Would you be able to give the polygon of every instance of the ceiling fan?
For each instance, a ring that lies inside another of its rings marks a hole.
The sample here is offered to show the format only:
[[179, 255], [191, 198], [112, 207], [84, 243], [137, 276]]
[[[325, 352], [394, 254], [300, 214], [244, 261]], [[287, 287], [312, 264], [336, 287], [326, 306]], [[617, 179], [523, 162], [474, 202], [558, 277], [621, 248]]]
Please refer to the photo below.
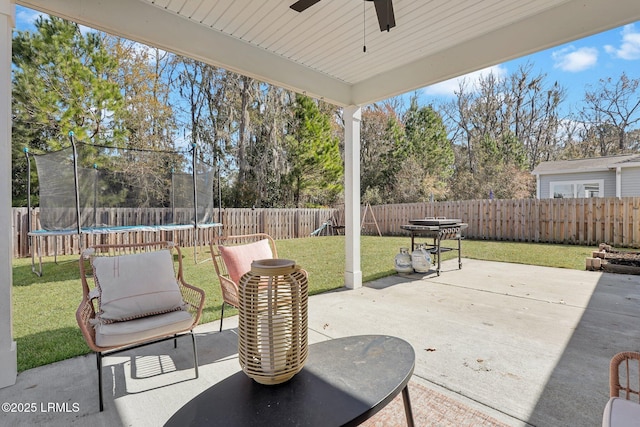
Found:
[[[387, 31], [396, 26], [395, 21], [392, 0], [365, 0], [368, 1], [373, 1], [375, 7], [378, 20], [381, 31]], [[299, 0], [290, 6], [290, 8], [298, 12], [302, 12], [313, 5], [319, 2], [321, 0]]]

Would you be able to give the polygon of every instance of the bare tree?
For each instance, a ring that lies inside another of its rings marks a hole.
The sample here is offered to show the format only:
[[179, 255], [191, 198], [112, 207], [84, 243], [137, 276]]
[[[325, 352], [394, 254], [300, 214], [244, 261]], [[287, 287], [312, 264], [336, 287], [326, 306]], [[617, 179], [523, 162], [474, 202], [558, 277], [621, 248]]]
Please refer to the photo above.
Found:
[[370, 203], [379, 204], [390, 201], [389, 192], [397, 172], [394, 166], [394, 150], [400, 143], [402, 136], [400, 119], [393, 104], [384, 103], [370, 105], [363, 108], [361, 132], [361, 185], [365, 201]]
[[[490, 192], [503, 197], [511, 197], [531, 191], [527, 173], [542, 160], [547, 160], [558, 150], [559, 106], [565, 97], [564, 90], [556, 83], [548, 85], [545, 74], [533, 74], [532, 64], [525, 64], [510, 76], [502, 77], [492, 74], [482, 77], [473, 85], [465, 80], [460, 83], [455, 100], [444, 106], [444, 112], [450, 130], [449, 134], [456, 145], [456, 166], [451, 185], [455, 198], [486, 197]], [[523, 172], [522, 178], [514, 179], [517, 170]]]
[[627, 133], [634, 125], [640, 121], [640, 95], [639, 91], [640, 79], [631, 79], [623, 72], [619, 79], [615, 80], [611, 78], [599, 79], [599, 85], [592, 90], [587, 90], [584, 98], [585, 106], [581, 113], [586, 127], [591, 129], [596, 142], [601, 146], [601, 153], [609, 154], [605, 141], [610, 135], [611, 129], [615, 129], [617, 148], [617, 152], [622, 153], [630, 150], [627, 141]]
[[455, 143], [467, 146], [464, 157], [469, 171], [474, 171], [474, 153], [472, 123], [470, 116], [471, 114], [471, 107], [474, 97], [473, 91], [470, 87], [470, 83], [465, 79], [460, 82], [458, 90], [455, 93], [456, 97], [454, 101], [444, 104], [440, 109], [441, 113], [450, 133], [450, 139]]
[[517, 140], [521, 142], [526, 152], [529, 170], [533, 169], [539, 162], [549, 160], [557, 149], [558, 141], [557, 136], [560, 122], [559, 111], [559, 106], [566, 96], [566, 91], [556, 82], [550, 85], [545, 82], [546, 75], [542, 74], [534, 75], [531, 62], [523, 65], [509, 77], [507, 84], [504, 88], [506, 94], [504, 108], [510, 112], [505, 118], [505, 122]]

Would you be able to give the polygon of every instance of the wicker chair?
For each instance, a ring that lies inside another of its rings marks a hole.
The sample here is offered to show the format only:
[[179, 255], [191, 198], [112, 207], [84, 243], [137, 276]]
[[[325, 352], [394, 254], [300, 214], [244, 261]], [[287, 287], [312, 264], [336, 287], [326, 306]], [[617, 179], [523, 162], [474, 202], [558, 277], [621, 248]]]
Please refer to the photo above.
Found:
[[238, 308], [238, 285], [240, 277], [245, 273], [249, 271], [251, 262], [257, 259], [278, 258], [277, 250], [273, 238], [263, 233], [222, 237], [210, 241], [210, 253], [221, 288], [223, 301], [221, 307], [220, 331], [222, 331], [225, 304]]
[[[105, 356], [174, 338], [174, 346], [178, 346], [176, 337], [191, 335], [193, 347], [195, 378], [199, 378], [195, 336], [192, 330], [199, 323], [204, 303], [204, 292], [200, 289], [187, 284], [183, 278], [182, 255], [179, 247], [170, 242], [158, 242], [145, 244], [97, 245], [84, 251], [79, 261], [83, 295], [82, 301], [76, 312], [76, 318], [84, 339], [97, 358], [99, 397], [99, 409], [103, 412], [102, 373], [102, 360]], [[172, 249], [177, 253], [178, 268], [176, 274]]]
[[[603, 427], [612, 427], [633, 426], [638, 425], [640, 418], [640, 352], [622, 352], [615, 355], [610, 362], [610, 399], [605, 408], [603, 416]], [[624, 393], [624, 397], [620, 395]]]

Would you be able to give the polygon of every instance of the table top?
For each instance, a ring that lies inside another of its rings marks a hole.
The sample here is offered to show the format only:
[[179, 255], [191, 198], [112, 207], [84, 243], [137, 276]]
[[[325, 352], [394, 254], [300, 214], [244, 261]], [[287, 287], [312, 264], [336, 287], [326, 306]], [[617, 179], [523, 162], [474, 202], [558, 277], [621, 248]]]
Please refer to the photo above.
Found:
[[308, 359], [303, 369], [288, 382], [276, 385], [260, 385], [241, 371], [214, 385], [190, 401], [170, 418], [165, 426], [213, 425], [236, 426], [263, 426], [267, 425], [290, 426], [355, 426], [370, 418], [387, 404], [407, 386], [415, 365], [415, 352], [409, 343], [396, 337], [376, 335], [366, 335], [341, 338], [317, 343], [310, 346]]
[[458, 224], [446, 225], [423, 225], [411, 224], [401, 225], [400, 228], [409, 231], [443, 231], [449, 229], [460, 228], [461, 230], [468, 228], [468, 223], [456, 223]]

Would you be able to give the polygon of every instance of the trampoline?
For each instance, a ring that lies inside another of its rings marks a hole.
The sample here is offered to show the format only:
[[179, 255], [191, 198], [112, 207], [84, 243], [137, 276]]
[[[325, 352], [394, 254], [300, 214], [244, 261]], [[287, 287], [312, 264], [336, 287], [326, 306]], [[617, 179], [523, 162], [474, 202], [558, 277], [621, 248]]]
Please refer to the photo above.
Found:
[[[166, 233], [192, 230], [192, 241], [181, 244], [193, 244], [196, 261], [200, 230], [219, 228], [223, 225], [214, 221], [214, 168], [202, 160], [194, 143], [187, 152], [108, 147], [77, 142], [70, 132], [70, 146], [53, 152], [34, 154], [25, 149], [28, 169], [28, 191], [31, 195], [31, 159], [35, 162], [39, 184], [39, 201], [40, 207], [39, 228], [32, 231], [31, 202], [28, 198], [30, 248], [33, 272], [42, 276], [42, 240], [50, 237], [77, 236], [79, 250], [103, 236], [134, 233], [139, 242], [156, 240], [159, 233], [166, 239]], [[57, 263], [57, 238], [53, 238], [54, 259]]]

